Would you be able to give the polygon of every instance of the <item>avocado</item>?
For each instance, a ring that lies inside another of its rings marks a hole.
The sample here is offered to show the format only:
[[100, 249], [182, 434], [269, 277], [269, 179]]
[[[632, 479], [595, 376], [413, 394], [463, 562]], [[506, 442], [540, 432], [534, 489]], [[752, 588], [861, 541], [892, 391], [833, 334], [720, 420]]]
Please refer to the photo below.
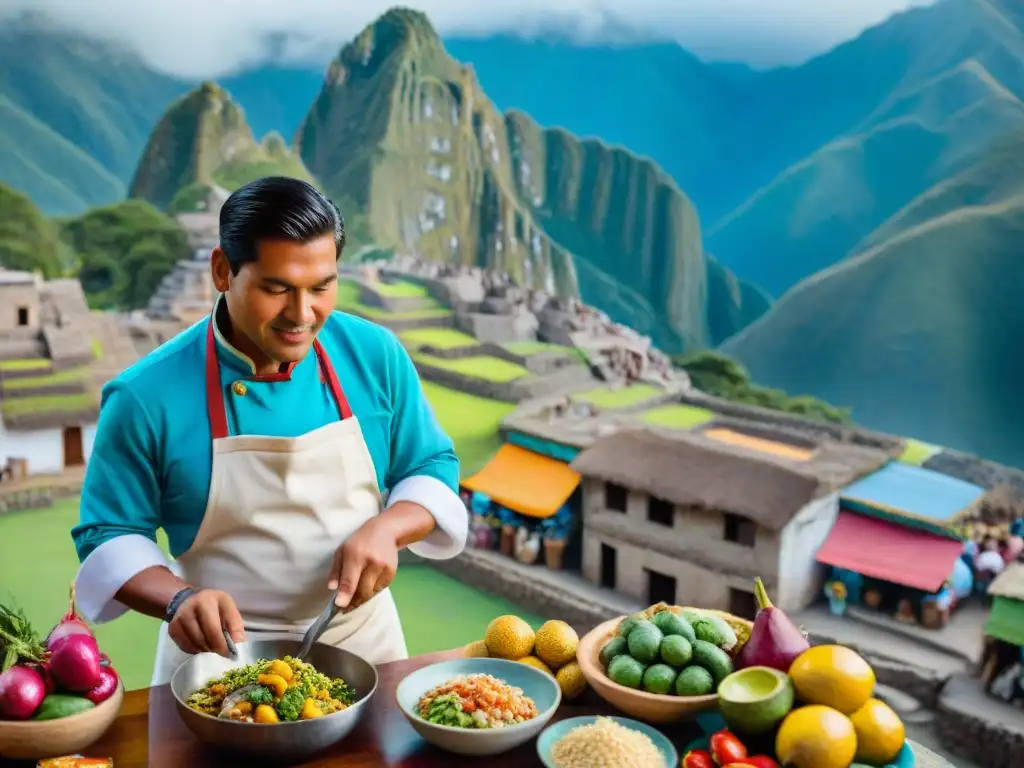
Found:
[[621, 621], [618, 628], [619, 635], [623, 637], [628, 637], [628, 636], [637, 623], [648, 620], [646, 614], [642, 612], [639, 612], [632, 614]]
[[716, 684], [720, 682], [733, 672], [733, 664], [731, 659], [725, 651], [709, 642], [697, 639], [693, 644], [693, 662], [710, 672]]
[[628, 647], [627, 640], [621, 636], [615, 636], [602, 647], [599, 654], [600, 663], [607, 669], [612, 659], [619, 655], [628, 654]]
[[677, 675], [675, 670], [671, 667], [665, 664], [654, 664], [645, 670], [642, 681], [643, 687], [647, 692], [658, 694], [669, 694], [672, 690]]
[[702, 667], [694, 665], [686, 668], [681, 671], [675, 682], [675, 693], [680, 696], [701, 696], [711, 694], [714, 689], [714, 680], [710, 672]]
[[650, 622], [641, 622], [636, 625], [627, 638], [627, 642], [630, 655], [637, 660], [645, 664], [652, 664], [658, 656], [660, 645], [664, 636], [660, 630]]
[[696, 639], [694, 630], [690, 623], [683, 617], [670, 611], [662, 611], [654, 616], [653, 623], [662, 631], [665, 636], [671, 636], [676, 635], [681, 636], [691, 642]]
[[645, 669], [645, 665], [628, 655], [620, 655], [612, 659], [608, 669], [608, 676], [613, 682], [626, 687], [640, 689]]
[[[717, 629], [723, 642], [714, 644], [727, 651], [736, 645], [737, 639], [736, 634], [732, 627], [723, 619], [719, 616], [711, 613], [689, 609], [683, 613], [684, 617], [694, 626], [695, 634], [697, 631], [696, 626], [697, 622], [702, 622], [709, 623]], [[697, 639], [701, 639], [700, 634], [697, 632]]]
[[660, 654], [662, 659], [665, 663], [677, 668], [685, 667], [692, 660], [692, 645], [685, 637], [678, 635], [667, 635], [662, 641], [660, 647]]
[[767, 667], [756, 666], [740, 670], [729, 675], [720, 682], [718, 689], [720, 712], [730, 729], [740, 734], [759, 735], [773, 731], [793, 707], [795, 696], [792, 681], [786, 673]]

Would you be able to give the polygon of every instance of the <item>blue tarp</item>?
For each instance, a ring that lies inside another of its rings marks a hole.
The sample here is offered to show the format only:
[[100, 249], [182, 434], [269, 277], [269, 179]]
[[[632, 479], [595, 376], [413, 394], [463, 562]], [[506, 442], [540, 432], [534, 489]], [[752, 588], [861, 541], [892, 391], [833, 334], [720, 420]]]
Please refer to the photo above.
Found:
[[984, 494], [984, 489], [970, 483], [927, 469], [898, 462], [891, 462], [876, 472], [861, 479], [844, 489], [841, 494], [842, 501], [858, 509], [872, 509], [885, 513], [912, 518], [925, 522], [946, 525], [953, 523], [956, 517], [972, 506]]

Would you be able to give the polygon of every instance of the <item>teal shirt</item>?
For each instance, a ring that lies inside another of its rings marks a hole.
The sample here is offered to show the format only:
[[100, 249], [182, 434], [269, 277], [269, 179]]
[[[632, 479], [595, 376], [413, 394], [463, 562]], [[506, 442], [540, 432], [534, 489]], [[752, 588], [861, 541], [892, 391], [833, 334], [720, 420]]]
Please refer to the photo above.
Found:
[[[158, 528], [166, 531], [172, 557], [189, 550], [204, 516], [211, 481], [212, 445], [205, 386], [205, 359], [208, 320], [204, 319], [144, 357], [104, 387], [94, 445], [81, 493], [80, 522], [71, 532], [81, 562], [104, 542], [124, 534], [141, 534], [155, 541]], [[348, 314], [333, 312], [318, 336], [338, 377], [354, 416], [358, 419], [376, 470], [378, 487], [383, 494], [406, 478], [425, 475], [436, 478], [457, 494], [459, 470], [451, 439], [444, 433], [424, 395], [414, 365], [395, 335], [385, 328]], [[230, 435], [296, 437], [338, 420], [341, 414], [326, 383], [322, 382], [316, 357], [312, 350], [283, 381], [254, 381], [251, 363], [218, 338], [217, 348]], [[232, 384], [242, 379], [248, 391], [242, 396], [233, 393]]]

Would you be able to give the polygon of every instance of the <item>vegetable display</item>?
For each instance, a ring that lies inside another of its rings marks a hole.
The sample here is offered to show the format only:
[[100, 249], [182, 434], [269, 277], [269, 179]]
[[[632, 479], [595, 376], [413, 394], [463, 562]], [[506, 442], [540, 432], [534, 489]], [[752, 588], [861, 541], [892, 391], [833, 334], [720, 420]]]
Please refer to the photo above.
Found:
[[240, 722], [271, 724], [311, 719], [339, 712], [353, 703], [354, 691], [340, 678], [330, 678], [316, 670], [311, 664], [286, 656], [280, 659], [263, 660], [228, 671], [220, 678], [209, 681], [206, 686], [193, 693], [186, 702], [189, 707], [205, 714]]
[[71, 584], [68, 607], [64, 615], [48, 634], [45, 641], [41, 641], [22, 610], [0, 604], [0, 656], [3, 660], [0, 669], [0, 718], [12, 720], [48, 720], [70, 716], [93, 708], [110, 698], [117, 691], [120, 681], [108, 658], [100, 650], [92, 630], [76, 611], [74, 585]]

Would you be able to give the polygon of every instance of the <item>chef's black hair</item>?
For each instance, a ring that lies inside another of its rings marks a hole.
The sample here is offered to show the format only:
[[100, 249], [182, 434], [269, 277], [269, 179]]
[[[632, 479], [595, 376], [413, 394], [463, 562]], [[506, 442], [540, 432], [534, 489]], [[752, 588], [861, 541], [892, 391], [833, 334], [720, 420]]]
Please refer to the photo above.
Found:
[[237, 273], [242, 266], [257, 260], [259, 241], [271, 239], [281, 239], [304, 243], [332, 233], [336, 244], [337, 259], [341, 256], [346, 240], [343, 216], [333, 202], [308, 182], [288, 177], [272, 176], [258, 179], [240, 188], [230, 195], [221, 208], [219, 220], [220, 247], [225, 254], [233, 273]]

